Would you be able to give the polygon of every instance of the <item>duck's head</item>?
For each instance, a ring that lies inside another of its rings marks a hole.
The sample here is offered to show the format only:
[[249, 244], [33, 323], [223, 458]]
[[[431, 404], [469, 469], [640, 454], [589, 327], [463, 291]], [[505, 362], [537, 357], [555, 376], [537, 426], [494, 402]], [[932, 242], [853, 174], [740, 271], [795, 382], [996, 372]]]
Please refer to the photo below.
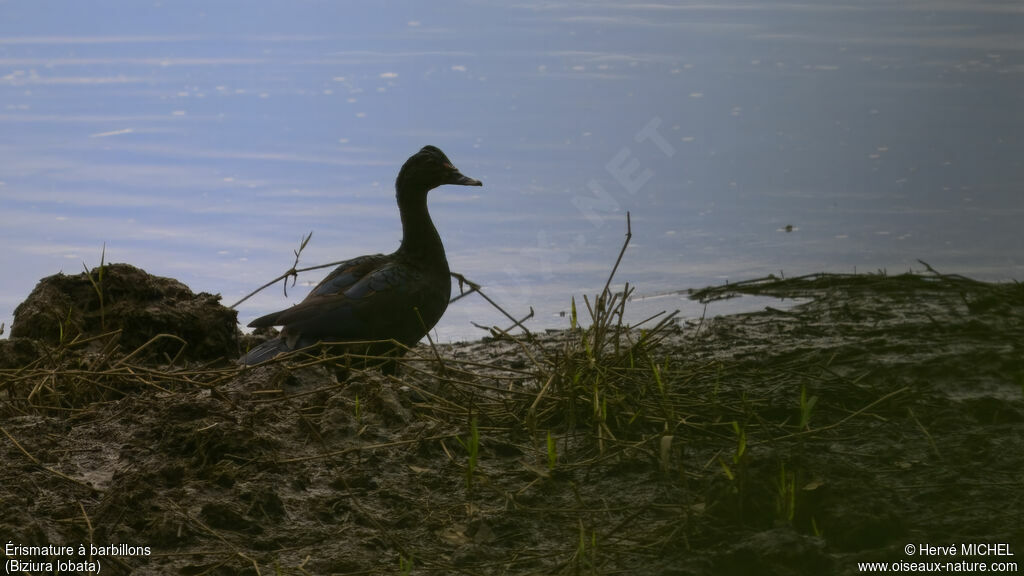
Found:
[[450, 184], [468, 186], [482, 186], [482, 182], [464, 175], [459, 172], [443, 152], [435, 146], [427, 145], [408, 159], [401, 169], [396, 181], [396, 188], [400, 197], [404, 193], [424, 193], [441, 185]]

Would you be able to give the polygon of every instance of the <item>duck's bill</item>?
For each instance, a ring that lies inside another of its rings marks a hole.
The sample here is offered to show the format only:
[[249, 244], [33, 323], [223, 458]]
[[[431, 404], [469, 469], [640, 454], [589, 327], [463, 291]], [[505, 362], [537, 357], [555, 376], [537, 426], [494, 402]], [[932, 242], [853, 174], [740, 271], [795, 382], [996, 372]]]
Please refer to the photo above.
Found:
[[482, 186], [482, 181], [463, 175], [458, 172], [454, 172], [448, 182], [450, 184], [468, 186]]

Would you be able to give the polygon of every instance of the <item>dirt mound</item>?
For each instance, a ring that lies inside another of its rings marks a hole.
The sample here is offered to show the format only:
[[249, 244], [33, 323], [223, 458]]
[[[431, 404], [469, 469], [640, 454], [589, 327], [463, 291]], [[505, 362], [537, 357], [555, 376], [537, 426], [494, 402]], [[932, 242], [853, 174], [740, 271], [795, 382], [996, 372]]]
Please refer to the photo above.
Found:
[[[42, 279], [24, 302], [16, 308], [10, 334], [12, 340], [29, 339], [52, 347], [119, 331], [117, 344], [126, 354], [145, 345], [159, 334], [175, 335], [152, 343], [142, 352], [146, 358], [157, 360], [176, 357], [186, 361], [204, 361], [237, 357], [240, 348], [236, 312], [219, 304], [220, 296], [206, 293], [195, 294], [185, 285], [174, 279], [155, 276], [128, 264], [109, 264], [75, 275], [56, 274]], [[31, 352], [22, 344], [7, 344], [8, 355], [17, 357], [4, 363], [10, 368]], [[96, 340], [92, 350], [108, 345], [106, 340]]]

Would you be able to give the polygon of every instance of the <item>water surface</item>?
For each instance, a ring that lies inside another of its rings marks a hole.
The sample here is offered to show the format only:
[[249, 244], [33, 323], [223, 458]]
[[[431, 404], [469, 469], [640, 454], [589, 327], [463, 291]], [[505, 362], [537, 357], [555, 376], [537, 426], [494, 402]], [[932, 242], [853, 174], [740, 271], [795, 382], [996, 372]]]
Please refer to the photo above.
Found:
[[[478, 282], [511, 313], [537, 312], [533, 327], [564, 326], [570, 296], [599, 291], [624, 239], [626, 210], [632, 215], [633, 239], [618, 274], [649, 296], [770, 274], [921, 269], [918, 258], [943, 271], [992, 280], [1024, 278], [1021, 186], [1024, 181], [1024, 7], [1002, 2], [665, 3], [597, 2], [524, 3], [400, 1], [379, 5], [315, 2], [0, 2], [0, 265], [0, 320], [10, 326], [14, 308], [42, 276], [98, 265], [105, 244], [107, 261], [127, 262], [234, 301], [290, 267], [302, 235], [315, 233], [301, 263], [309, 265], [395, 249], [401, 236], [392, 185], [403, 160], [427, 143], [442, 147], [465, 174], [484, 180], [484, 188], [445, 187], [432, 192], [430, 206], [455, 270]], [[504, 324], [500, 314], [476, 297], [455, 304], [436, 329], [440, 340], [477, 336], [470, 322]], [[310, 273], [285, 298], [279, 288], [263, 292], [240, 307], [242, 323], [299, 300], [323, 274]], [[683, 305], [675, 296], [643, 300], [636, 314]]]

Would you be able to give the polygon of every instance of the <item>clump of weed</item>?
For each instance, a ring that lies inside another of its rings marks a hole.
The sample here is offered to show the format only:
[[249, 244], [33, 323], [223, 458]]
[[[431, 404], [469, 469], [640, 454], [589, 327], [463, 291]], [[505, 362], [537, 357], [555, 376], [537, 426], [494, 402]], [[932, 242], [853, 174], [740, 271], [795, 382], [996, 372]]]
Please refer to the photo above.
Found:
[[[84, 272], [98, 298], [100, 310], [101, 329], [106, 330], [106, 321], [104, 301], [104, 290], [105, 254], [105, 242], [101, 252], [100, 266], [97, 269], [97, 278], [94, 279], [87, 266], [83, 263]], [[63, 340], [63, 329], [62, 331], [62, 342]]]
[[[531, 425], [538, 425], [537, 416], [541, 416], [546, 427], [563, 427], [568, 431], [583, 429], [591, 432], [599, 452], [604, 452], [607, 442], [625, 439], [637, 439], [665, 430], [673, 418], [671, 364], [656, 358], [656, 349], [675, 325], [675, 313], [661, 313], [631, 326], [625, 319], [625, 307], [635, 289], [626, 282], [621, 291], [613, 291], [612, 286], [616, 272], [632, 236], [628, 213], [626, 237], [615, 264], [601, 292], [593, 298], [584, 295], [583, 301], [590, 323], [582, 324], [575, 297], [571, 300], [570, 329], [561, 345], [543, 350], [542, 379], [549, 384], [538, 393]], [[549, 400], [538, 415], [536, 408], [544, 398]]]
[[474, 475], [476, 472], [479, 460], [479, 444], [480, 436], [476, 418], [473, 418], [470, 423], [470, 429], [469, 434], [465, 440], [456, 436], [456, 440], [463, 446], [467, 454], [467, 461], [465, 469], [466, 483], [467, 490], [471, 490], [473, 486]]

